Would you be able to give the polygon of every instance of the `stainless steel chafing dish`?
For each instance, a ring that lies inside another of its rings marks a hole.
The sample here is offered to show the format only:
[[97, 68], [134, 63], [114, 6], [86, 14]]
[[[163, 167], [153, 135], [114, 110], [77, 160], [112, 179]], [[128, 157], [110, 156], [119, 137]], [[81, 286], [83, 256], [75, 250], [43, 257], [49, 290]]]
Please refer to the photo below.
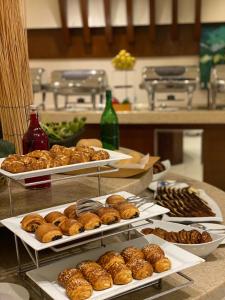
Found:
[[93, 108], [96, 108], [96, 95], [100, 95], [101, 98], [103, 98], [103, 94], [107, 86], [107, 78], [105, 70], [86, 69], [81, 70], [57, 70], [52, 72], [51, 77], [51, 83], [49, 87], [52, 92], [53, 92], [54, 96], [55, 109], [58, 110], [58, 96], [60, 95], [65, 96], [65, 109], [69, 102], [67, 97], [74, 95], [90, 95], [92, 100]]
[[190, 109], [192, 108], [192, 103], [193, 93], [195, 90], [199, 81], [199, 68], [196, 66], [157, 66], [153, 67], [144, 67], [142, 74], [142, 81], [139, 87], [146, 90], [148, 94], [149, 105], [151, 110], [155, 110], [155, 93], [169, 93], [174, 92], [172, 93], [182, 92], [187, 93], [187, 108]]
[[30, 68], [30, 71], [32, 83], [32, 89], [34, 94], [39, 93], [43, 94], [42, 95], [42, 103], [39, 105], [44, 109], [45, 109], [46, 91], [42, 81], [44, 72], [45, 72], [45, 69], [41, 68]]
[[211, 97], [211, 107], [214, 109], [216, 109], [217, 105], [217, 94], [220, 93], [224, 93], [225, 91], [225, 65], [218, 65], [214, 67], [211, 72], [211, 76], [209, 86]]

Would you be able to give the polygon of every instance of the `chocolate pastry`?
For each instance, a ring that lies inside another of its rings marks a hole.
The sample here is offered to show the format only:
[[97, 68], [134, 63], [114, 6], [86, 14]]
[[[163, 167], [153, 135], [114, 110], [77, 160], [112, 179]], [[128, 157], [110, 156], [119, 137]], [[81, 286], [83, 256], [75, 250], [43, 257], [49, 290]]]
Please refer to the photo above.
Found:
[[62, 236], [63, 236], [61, 231], [58, 227], [53, 224], [49, 223], [46, 223], [39, 226], [38, 227], [35, 232], [35, 236], [40, 242], [45, 243], [57, 240], [62, 238]]
[[127, 201], [123, 196], [119, 195], [114, 194], [116, 195], [112, 195], [108, 197], [107, 196], [106, 203], [107, 205], [111, 207], [115, 207], [114, 206], [124, 202], [128, 202]]
[[126, 264], [129, 269], [131, 269], [133, 278], [137, 280], [141, 280], [151, 276], [153, 273], [153, 268], [151, 264], [145, 260], [143, 259], [138, 259], [140, 258], [136, 259], [128, 260], [130, 261]]
[[134, 204], [126, 202], [124, 202], [115, 206], [115, 208], [119, 211], [121, 219], [131, 219], [139, 217], [140, 212], [139, 211], [139, 210]]
[[117, 223], [120, 221], [120, 216], [119, 212], [115, 209], [110, 207], [100, 207], [96, 212], [97, 214], [100, 218], [102, 223], [108, 225], [112, 224]]
[[128, 247], [124, 249], [123, 250], [121, 253], [122, 257], [124, 258], [125, 262], [129, 262], [130, 260], [137, 259], [144, 259], [144, 255], [142, 251], [140, 251], [142, 250], [135, 247], [131, 246], [132, 247]]
[[31, 213], [27, 215], [22, 219], [21, 224], [22, 229], [28, 232], [34, 233], [35, 231], [40, 225], [45, 223], [45, 222], [44, 218], [40, 215], [35, 213]]
[[99, 217], [95, 214], [90, 212], [85, 212], [81, 214], [80, 215], [77, 220], [78, 220], [79, 224], [80, 223], [84, 226], [85, 230], [89, 230], [99, 228], [101, 225], [101, 221]]

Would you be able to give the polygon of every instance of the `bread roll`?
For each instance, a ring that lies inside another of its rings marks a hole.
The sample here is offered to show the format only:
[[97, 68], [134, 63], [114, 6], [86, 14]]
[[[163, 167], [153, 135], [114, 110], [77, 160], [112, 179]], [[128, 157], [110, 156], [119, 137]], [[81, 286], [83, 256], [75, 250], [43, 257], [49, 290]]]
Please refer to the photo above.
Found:
[[80, 139], [76, 145], [77, 146], [90, 146], [102, 148], [103, 146], [101, 141], [97, 139], [81, 139], [81, 141]]

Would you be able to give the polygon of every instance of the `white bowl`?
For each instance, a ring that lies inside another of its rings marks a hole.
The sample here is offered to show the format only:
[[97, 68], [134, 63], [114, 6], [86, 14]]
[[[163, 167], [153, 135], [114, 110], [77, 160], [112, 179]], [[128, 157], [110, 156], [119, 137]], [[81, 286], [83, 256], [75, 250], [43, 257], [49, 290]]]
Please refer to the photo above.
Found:
[[[215, 250], [220, 244], [223, 240], [224, 238], [225, 237], [218, 234], [214, 234], [210, 232], [211, 238], [212, 236], [212, 241], [207, 243], [195, 244], [189, 244], [173, 243], [176, 245], [196, 255], [201, 257], [205, 257], [207, 256]], [[144, 228], [156, 228], [156, 227], [164, 229], [168, 231], [172, 231], [177, 232], [184, 229], [184, 230], [188, 230], [188, 231], [193, 229], [198, 231], [202, 233], [204, 231], [194, 227], [193, 227], [186, 225], [176, 223], [161, 221], [156, 220], [152, 220], [153, 223], [146, 224], [136, 230], [142, 235], [145, 235], [140, 231]]]
[[152, 181], [157, 181], [163, 177], [167, 174], [171, 166], [171, 164], [170, 160], [165, 160], [160, 162], [164, 165], [165, 169], [164, 171], [154, 174], [153, 173], [153, 177]]

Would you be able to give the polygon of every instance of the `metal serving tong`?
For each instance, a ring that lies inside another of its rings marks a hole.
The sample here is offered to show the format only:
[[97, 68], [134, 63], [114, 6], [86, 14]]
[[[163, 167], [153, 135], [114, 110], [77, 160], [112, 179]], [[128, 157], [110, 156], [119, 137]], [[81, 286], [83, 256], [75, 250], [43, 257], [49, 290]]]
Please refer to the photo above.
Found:
[[[94, 212], [98, 210], [100, 208], [105, 206], [101, 203], [101, 202], [87, 198], [85, 198], [77, 200], [76, 205], [76, 213], [78, 217], [81, 213], [82, 213], [90, 211], [90, 212]], [[140, 207], [144, 204], [147, 203], [152, 204], [150, 207], [156, 204], [156, 201], [151, 197], [153, 196], [143, 196], [145, 197], [139, 196], [132, 196], [125, 199], [130, 203], [134, 204], [135, 206], [139, 208]]]

